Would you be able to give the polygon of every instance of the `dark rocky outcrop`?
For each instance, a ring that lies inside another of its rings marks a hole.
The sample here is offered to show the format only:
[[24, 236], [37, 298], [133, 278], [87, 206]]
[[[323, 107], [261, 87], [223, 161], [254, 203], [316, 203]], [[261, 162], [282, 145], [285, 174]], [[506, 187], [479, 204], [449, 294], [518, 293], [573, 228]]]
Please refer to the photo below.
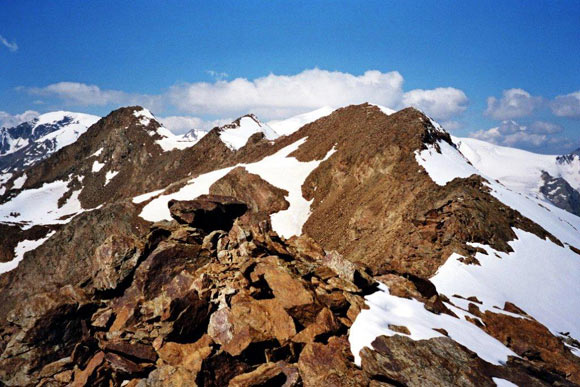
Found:
[[227, 196], [207, 195], [203, 195], [192, 201], [179, 201], [171, 200], [168, 205], [170, 210], [171, 216], [180, 223], [189, 225], [195, 228], [198, 228], [208, 233], [215, 230], [230, 230], [236, 218], [240, 217], [246, 212], [248, 208], [246, 204], [232, 197]]
[[543, 183], [540, 189], [541, 193], [556, 206], [574, 214], [580, 216], [580, 193], [576, 190], [562, 177], [553, 177], [547, 171], [543, 171], [541, 176]]

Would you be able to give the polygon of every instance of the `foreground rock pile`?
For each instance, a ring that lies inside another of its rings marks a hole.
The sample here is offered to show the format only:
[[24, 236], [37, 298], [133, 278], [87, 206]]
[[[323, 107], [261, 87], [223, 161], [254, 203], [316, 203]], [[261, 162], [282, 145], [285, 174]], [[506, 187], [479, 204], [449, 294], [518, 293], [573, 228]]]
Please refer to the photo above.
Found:
[[[313, 385], [339, 383], [345, 380], [354, 385], [364, 383], [364, 373], [354, 365], [347, 338], [348, 329], [364, 305], [363, 296], [373, 290], [373, 280], [360, 268], [342, 261], [339, 255], [327, 257], [317, 244], [305, 236], [284, 242], [270, 229], [268, 223], [244, 224], [244, 217], [240, 218], [242, 203], [222, 197], [213, 197], [195, 201], [170, 203], [172, 211], [177, 221], [154, 224], [143, 243], [141, 253], [127, 254], [125, 244], [112, 238], [94, 253], [102, 269], [96, 273], [93, 286], [97, 289], [90, 298], [82, 288], [69, 288], [71, 297], [55, 302], [40, 315], [32, 309], [26, 327], [5, 327], [0, 366], [0, 377], [10, 385], [44, 384], [49, 385], [119, 385], [125, 380], [131, 385], [239, 385]], [[211, 229], [218, 219], [231, 227], [229, 231]]]

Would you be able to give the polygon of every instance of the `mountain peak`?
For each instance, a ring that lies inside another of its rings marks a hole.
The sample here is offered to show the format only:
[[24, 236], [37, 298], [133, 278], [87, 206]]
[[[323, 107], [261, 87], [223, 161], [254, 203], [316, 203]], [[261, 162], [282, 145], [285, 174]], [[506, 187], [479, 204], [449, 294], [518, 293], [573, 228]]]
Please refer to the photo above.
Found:
[[274, 130], [266, 124], [261, 122], [255, 114], [246, 114], [233, 121], [232, 123], [224, 125], [218, 128], [220, 138], [225, 145], [231, 150], [236, 151], [245, 146], [251, 136], [260, 133], [268, 140], [272, 141], [278, 138], [280, 136]]

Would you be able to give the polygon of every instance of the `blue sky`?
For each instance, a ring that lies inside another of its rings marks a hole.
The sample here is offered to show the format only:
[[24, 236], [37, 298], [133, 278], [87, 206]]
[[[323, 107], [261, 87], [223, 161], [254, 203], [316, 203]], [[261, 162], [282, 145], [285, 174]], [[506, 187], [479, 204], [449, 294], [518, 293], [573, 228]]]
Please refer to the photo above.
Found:
[[158, 117], [172, 117], [171, 126], [178, 132], [192, 125], [203, 126], [220, 118], [232, 118], [251, 110], [266, 120], [312, 110], [319, 105], [330, 105], [368, 100], [398, 108], [411, 104], [424, 109], [457, 136], [470, 135], [498, 143], [543, 152], [564, 152], [580, 145], [580, 1], [543, 2], [539, 1], [392, 1], [162, 1], [56, 1], [44, 2], [20, 0], [0, 3], [0, 118], [15, 119], [29, 109], [40, 113], [60, 108], [103, 115], [118, 106], [137, 103], [150, 107]]

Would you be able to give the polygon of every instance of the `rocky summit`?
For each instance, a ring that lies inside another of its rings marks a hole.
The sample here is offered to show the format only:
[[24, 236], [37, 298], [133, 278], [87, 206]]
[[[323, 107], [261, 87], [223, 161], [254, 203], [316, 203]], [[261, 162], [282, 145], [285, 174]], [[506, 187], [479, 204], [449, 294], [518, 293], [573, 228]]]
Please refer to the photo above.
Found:
[[118, 109], [87, 128], [77, 139], [26, 168], [15, 170], [0, 181], [0, 385], [13, 386], [489, 386], [580, 386], [580, 242], [577, 192], [572, 174], [574, 158], [538, 161], [538, 193], [513, 184], [508, 171], [497, 178], [491, 161], [483, 162], [493, 145], [451, 137], [439, 124], [413, 107], [396, 112], [374, 105], [362, 104], [287, 120], [267, 125], [251, 113], [203, 135], [174, 136], [148, 110], [135, 106]]

